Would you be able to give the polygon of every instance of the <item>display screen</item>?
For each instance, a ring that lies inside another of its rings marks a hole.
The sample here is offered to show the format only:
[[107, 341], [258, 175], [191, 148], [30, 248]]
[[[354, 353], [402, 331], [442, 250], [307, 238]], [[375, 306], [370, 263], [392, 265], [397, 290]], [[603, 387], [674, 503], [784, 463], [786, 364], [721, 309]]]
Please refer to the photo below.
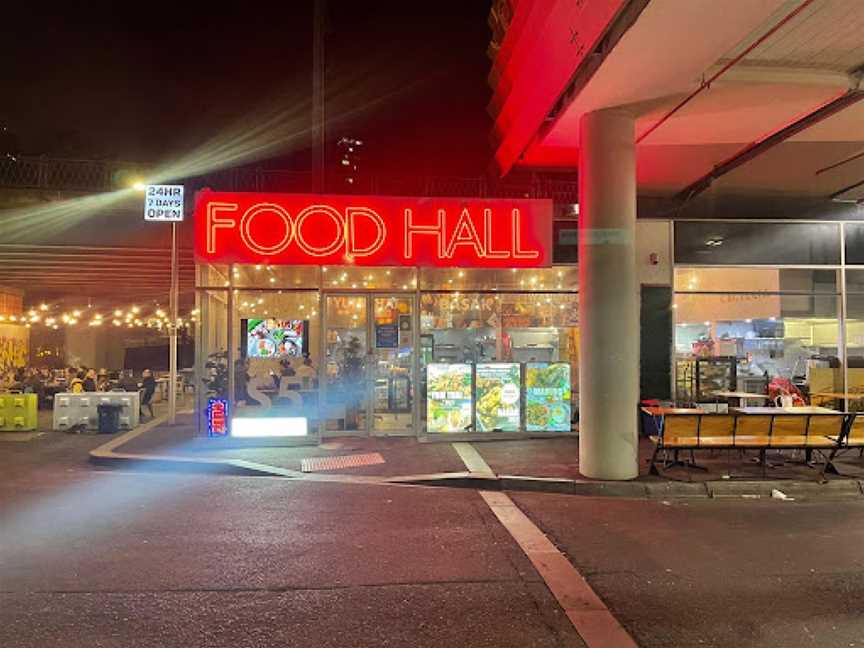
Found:
[[472, 372], [470, 364], [454, 364], [432, 363], [427, 366], [427, 428], [430, 433], [468, 432], [471, 424], [472, 408]]
[[260, 319], [242, 320], [242, 329], [245, 339], [243, 347], [247, 358], [269, 358], [302, 357], [308, 350], [308, 342], [306, 334], [309, 322], [302, 320]]
[[526, 412], [526, 431], [571, 431], [571, 371], [569, 363], [527, 363], [525, 380]]
[[521, 414], [521, 372], [519, 363], [482, 363], [476, 365], [476, 431], [481, 432], [493, 431], [514, 432], [519, 431]]

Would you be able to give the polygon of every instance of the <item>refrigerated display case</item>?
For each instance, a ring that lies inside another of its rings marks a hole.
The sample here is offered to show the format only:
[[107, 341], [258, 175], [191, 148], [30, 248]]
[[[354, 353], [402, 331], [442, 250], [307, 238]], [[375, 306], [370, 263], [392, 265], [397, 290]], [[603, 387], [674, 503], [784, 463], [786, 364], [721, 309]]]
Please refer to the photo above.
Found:
[[410, 377], [406, 375], [392, 375], [388, 377], [380, 377], [376, 379], [374, 390], [375, 413], [410, 413], [411, 409], [410, 390]]
[[737, 359], [733, 356], [718, 356], [709, 358], [700, 358], [695, 360], [695, 390], [697, 402], [712, 402], [716, 400], [715, 391], [735, 391], [737, 387]]

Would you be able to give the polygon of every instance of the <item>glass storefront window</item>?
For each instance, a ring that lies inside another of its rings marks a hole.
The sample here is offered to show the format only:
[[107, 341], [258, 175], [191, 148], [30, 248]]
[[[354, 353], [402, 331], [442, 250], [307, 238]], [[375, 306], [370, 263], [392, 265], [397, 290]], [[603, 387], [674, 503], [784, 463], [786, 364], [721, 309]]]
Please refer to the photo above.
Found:
[[351, 431], [363, 431], [367, 430], [368, 400], [369, 396], [368, 383], [368, 308], [366, 296], [327, 295], [326, 300], [325, 369], [326, 394], [325, 417], [327, 429]]
[[412, 267], [372, 267], [350, 266], [325, 266], [321, 268], [323, 288], [331, 290], [379, 290], [412, 291], [416, 289], [417, 284], [416, 269]]
[[222, 264], [198, 264], [196, 267], [196, 286], [204, 288], [210, 287], [213, 288], [223, 288], [229, 286], [229, 266]]
[[679, 292], [756, 292], [838, 293], [837, 270], [758, 268], [737, 268], [701, 267], [697, 268], [677, 267], [675, 271], [675, 290]]
[[320, 316], [319, 293], [315, 291], [285, 290], [272, 291], [234, 290], [235, 317], [233, 322], [234, 356], [235, 404], [234, 417], [305, 416], [309, 421], [309, 430], [315, 429], [319, 420], [318, 405], [318, 368], [320, 364]]
[[846, 289], [848, 293], [864, 294], [864, 270], [851, 269], [846, 271]]
[[578, 268], [574, 266], [555, 266], [550, 268], [540, 268], [527, 270], [499, 269], [422, 268], [420, 272], [421, 290], [462, 291], [500, 291], [521, 290], [542, 291], [575, 290], [578, 282]]
[[676, 390], [678, 401], [711, 402], [716, 400], [712, 391], [735, 389], [752, 393], [767, 393], [768, 382], [777, 379], [790, 381], [805, 397], [810, 393], [839, 390], [842, 386], [842, 373], [839, 369], [839, 342], [838, 299], [836, 295], [742, 294], [679, 294], [674, 298], [675, 321]]
[[199, 433], [207, 435], [207, 425], [204, 417], [209, 398], [228, 399], [228, 330], [229, 326], [228, 303], [228, 289], [196, 291], [196, 307], [200, 315], [196, 324], [196, 412]]
[[557, 220], [553, 223], [553, 259], [554, 263], [567, 264], [576, 264], [578, 261], [578, 224], [575, 219], [569, 221]]
[[832, 265], [840, 263], [840, 237], [839, 224], [833, 223], [749, 222], [711, 221], [682, 221], [675, 223], [674, 249], [676, 263], [699, 265]]
[[233, 283], [235, 287], [297, 289], [317, 289], [319, 285], [319, 266], [281, 266], [259, 265], [237, 265], [232, 267]]
[[421, 426], [426, 424], [426, 369], [428, 365], [487, 365], [497, 363], [514, 363], [518, 366], [541, 363], [569, 363], [571, 378], [566, 390], [569, 398], [571, 383], [573, 395], [578, 393], [578, 305], [576, 293], [522, 293], [434, 292], [420, 294], [420, 338]]
[[[846, 321], [847, 359], [847, 371], [848, 385], [847, 392], [855, 394], [864, 394], [864, 270], [847, 270], [846, 280], [847, 298]], [[846, 405], [850, 411], [864, 411], [864, 400], [849, 400]], [[864, 245], [864, 237], [861, 244]]]
[[858, 265], [864, 265], [864, 223], [847, 223], [845, 226], [845, 260], [847, 264]]

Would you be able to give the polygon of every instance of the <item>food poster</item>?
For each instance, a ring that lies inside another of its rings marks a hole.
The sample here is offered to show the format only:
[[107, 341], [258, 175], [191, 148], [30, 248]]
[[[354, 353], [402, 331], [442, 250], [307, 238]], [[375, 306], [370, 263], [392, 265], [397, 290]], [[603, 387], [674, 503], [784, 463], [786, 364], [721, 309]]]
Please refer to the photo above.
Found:
[[525, 384], [526, 406], [526, 431], [556, 431], [569, 432], [571, 428], [571, 369], [569, 363], [527, 363]]
[[427, 429], [429, 433], [447, 433], [468, 431], [472, 421], [472, 367], [468, 364], [454, 364], [432, 363], [427, 366]]
[[519, 363], [481, 363], [476, 365], [476, 430], [480, 432], [493, 431], [518, 432], [520, 428], [521, 412], [521, 372]]
[[498, 326], [499, 321], [497, 296], [477, 294], [463, 294], [455, 293], [433, 294], [427, 293], [422, 295], [420, 300], [421, 310], [421, 325], [427, 329], [446, 329], [453, 328], [458, 329], [492, 327]]

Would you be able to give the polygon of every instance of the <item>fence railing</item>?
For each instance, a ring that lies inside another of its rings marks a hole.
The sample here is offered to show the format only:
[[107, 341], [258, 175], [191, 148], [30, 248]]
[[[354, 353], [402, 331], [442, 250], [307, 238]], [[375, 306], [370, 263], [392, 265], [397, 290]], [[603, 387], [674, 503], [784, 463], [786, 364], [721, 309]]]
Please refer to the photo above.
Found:
[[[359, 175], [350, 185], [345, 178], [335, 175], [327, 179], [325, 190], [330, 193], [387, 195], [460, 196], [525, 198], [551, 198], [560, 203], [578, 203], [576, 180], [551, 178], [534, 174], [518, 180], [499, 181], [482, 176], [474, 177]], [[138, 163], [96, 160], [61, 159], [41, 157], [8, 156], [0, 160], [0, 188], [47, 191], [92, 193], [109, 191], [128, 186], [137, 178], [146, 178], [152, 168]], [[215, 190], [236, 191], [309, 192], [316, 186], [312, 173], [256, 167], [240, 167], [215, 171], [202, 176], [175, 180], [184, 183], [192, 190], [207, 186]]]

